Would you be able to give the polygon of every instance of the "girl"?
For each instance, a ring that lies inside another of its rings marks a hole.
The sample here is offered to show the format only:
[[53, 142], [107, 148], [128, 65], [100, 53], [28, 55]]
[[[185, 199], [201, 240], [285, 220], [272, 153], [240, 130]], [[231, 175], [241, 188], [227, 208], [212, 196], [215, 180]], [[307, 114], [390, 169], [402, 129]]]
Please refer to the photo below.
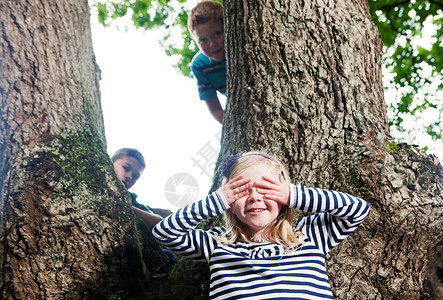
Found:
[[[210, 283], [210, 299], [333, 299], [325, 267], [325, 257], [328, 252], [357, 228], [369, 213], [369, 206], [365, 201], [343, 193], [312, 188], [306, 188], [302, 185], [290, 185], [287, 171], [277, 159], [260, 152], [252, 152], [229, 157], [221, 168], [227, 184], [204, 199], [183, 208], [161, 222], [154, 228], [153, 232], [158, 241], [182, 256], [198, 260], [205, 260], [209, 263], [211, 276]], [[200, 222], [225, 212], [225, 228], [214, 228], [208, 231], [193, 229]], [[299, 219], [293, 230], [291, 225], [294, 217], [294, 208], [315, 214]]]

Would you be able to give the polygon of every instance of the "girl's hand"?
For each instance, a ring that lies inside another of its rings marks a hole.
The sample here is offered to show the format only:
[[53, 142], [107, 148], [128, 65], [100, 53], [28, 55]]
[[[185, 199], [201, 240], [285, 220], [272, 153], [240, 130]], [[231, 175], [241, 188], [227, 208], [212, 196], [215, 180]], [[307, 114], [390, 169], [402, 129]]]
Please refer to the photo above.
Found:
[[229, 205], [230, 205], [237, 200], [249, 194], [249, 191], [251, 187], [250, 180], [250, 179], [245, 178], [244, 179], [242, 175], [239, 175], [231, 180], [221, 188], [221, 191], [224, 195]]
[[258, 187], [257, 192], [264, 195], [263, 199], [272, 200], [283, 205], [289, 205], [289, 200], [290, 194], [289, 185], [284, 179], [282, 174], [279, 179], [280, 180], [276, 180], [269, 177], [264, 176], [262, 177], [263, 181], [258, 181], [254, 184]]

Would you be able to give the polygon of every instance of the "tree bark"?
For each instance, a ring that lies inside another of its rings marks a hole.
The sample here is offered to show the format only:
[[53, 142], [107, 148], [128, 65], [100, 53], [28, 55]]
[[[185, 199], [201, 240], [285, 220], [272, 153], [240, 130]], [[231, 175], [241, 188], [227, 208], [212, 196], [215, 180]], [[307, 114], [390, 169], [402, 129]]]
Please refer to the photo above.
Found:
[[[371, 214], [361, 227], [328, 256], [328, 271], [335, 296], [339, 299], [412, 299], [438, 297], [432, 286], [425, 284], [427, 276], [432, 277], [429, 266], [442, 245], [442, 168], [437, 159], [411, 146], [393, 143], [388, 129], [381, 77], [381, 41], [369, 16], [367, 2], [363, 0], [247, 1], [226, 0], [225, 5], [225, 38], [228, 51], [228, 101], [219, 163], [226, 155], [253, 149], [267, 150], [277, 155], [287, 164], [294, 182], [346, 192], [363, 198], [371, 204]], [[142, 259], [128, 195], [114, 173], [106, 151], [98, 85], [99, 71], [93, 57], [87, 1], [76, 0], [44, 1], [0, 1], [0, 22], [2, 36], [0, 40], [0, 131], [0, 296], [9, 299], [102, 298], [106, 297], [134, 298], [140, 295], [144, 282], [148, 286], [144, 298], [151, 296], [164, 284], [150, 285]], [[206, 268], [187, 262], [178, 266], [169, 279], [176, 284], [162, 296], [176, 295], [186, 299], [207, 299]], [[221, 181], [217, 173], [214, 189]]]
[[116, 176], [106, 150], [99, 86], [100, 73], [93, 56], [88, 4], [86, 0], [35, 1], [23, 0], [15, 1], [0, 1], [0, 91], [1, 95], [0, 150], [0, 297], [4, 299], [74, 299], [103, 298], [110, 295], [124, 296], [142, 290], [141, 286], [147, 279], [135, 230], [129, 195]]
[[[343, 191], [367, 200], [371, 206], [371, 213], [360, 228], [329, 254], [327, 266], [333, 292], [337, 299], [437, 299], [443, 297], [430, 278], [437, 273], [431, 268], [442, 257], [437, 254], [441, 248], [443, 233], [443, 179], [443, 169], [437, 158], [409, 145], [393, 143], [389, 131], [383, 94], [381, 65], [383, 45], [369, 14], [367, 0], [329, 0], [237, 1], [225, 0], [224, 4], [228, 78], [227, 109], [224, 119], [221, 150], [217, 165], [228, 155], [251, 150], [265, 150], [280, 157], [286, 163], [294, 182], [316, 187]], [[193, 264], [174, 275], [171, 286], [186, 298], [203, 299], [207, 286], [202, 284], [200, 290], [186, 288], [187, 285], [198, 286], [201, 264]], [[221, 184], [220, 173], [216, 171], [213, 191]]]
[[369, 14], [367, 0], [252, 1], [225, 1], [225, 42], [227, 46], [228, 100], [219, 162], [226, 155], [255, 149], [266, 150], [281, 157], [287, 165], [294, 182], [346, 192], [363, 198], [371, 204], [371, 213], [360, 229], [330, 254], [328, 260], [328, 271], [335, 296], [340, 299], [415, 299], [426, 296], [423, 291], [424, 275], [433, 257], [441, 247], [443, 234], [442, 167], [435, 156], [429, 156], [412, 146], [394, 144], [390, 138], [383, 93], [381, 65], [382, 43]]

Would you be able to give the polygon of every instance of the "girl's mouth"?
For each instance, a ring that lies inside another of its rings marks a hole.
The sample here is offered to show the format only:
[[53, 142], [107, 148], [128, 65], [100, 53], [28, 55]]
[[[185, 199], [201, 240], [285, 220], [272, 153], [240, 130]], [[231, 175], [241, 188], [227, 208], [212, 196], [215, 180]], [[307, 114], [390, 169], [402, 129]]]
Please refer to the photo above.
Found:
[[246, 212], [260, 212], [265, 211], [265, 209], [250, 209]]

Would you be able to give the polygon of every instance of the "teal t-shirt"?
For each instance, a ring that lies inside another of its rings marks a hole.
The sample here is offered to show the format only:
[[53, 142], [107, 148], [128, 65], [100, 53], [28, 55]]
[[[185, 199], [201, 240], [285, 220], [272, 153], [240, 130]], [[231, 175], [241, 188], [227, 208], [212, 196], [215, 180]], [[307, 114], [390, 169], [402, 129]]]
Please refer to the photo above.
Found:
[[201, 100], [209, 100], [215, 97], [218, 90], [222, 95], [226, 95], [226, 60], [220, 61], [216, 61], [206, 56], [200, 51], [193, 57], [191, 69], [193, 73], [197, 80], [198, 90], [199, 96]]

